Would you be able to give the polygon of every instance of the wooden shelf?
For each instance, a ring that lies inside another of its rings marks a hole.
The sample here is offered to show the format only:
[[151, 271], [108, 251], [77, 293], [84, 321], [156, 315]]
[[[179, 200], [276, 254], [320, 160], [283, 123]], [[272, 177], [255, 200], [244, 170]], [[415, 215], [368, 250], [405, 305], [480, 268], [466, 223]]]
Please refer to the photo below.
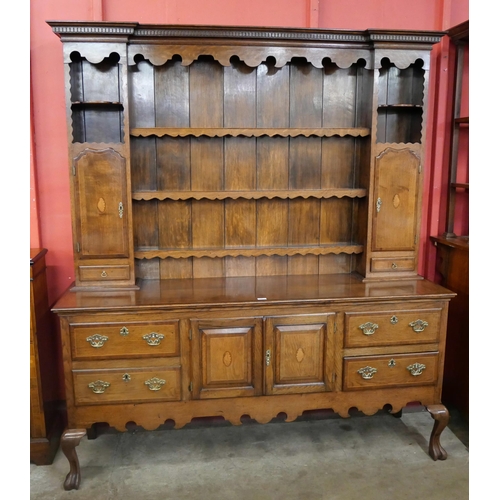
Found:
[[130, 132], [133, 137], [148, 137], [152, 136], [161, 137], [165, 136], [172, 137], [182, 137], [191, 136], [198, 137], [202, 136], [213, 137], [235, 137], [239, 136], [252, 137], [272, 136], [289, 137], [306, 136], [325, 137], [340, 136], [365, 137], [370, 135], [370, 129], [362, 127], [340, 128], [223, 128], [197, 128], [152, 127], [148, 128], [132, 128]]
[[381, 104], [377, 106], [379, 109], [381, 108], [385, 109], [392, 108], [421, 109], [424, 107], [422, 105], [408, 104]]
[[93, 107], [91, 106], [105, 107], [109, 106], [112, 107], [116, 107], [123, 108], [123, 103], [119, 102], [111, 101], [74, 101], [71, 103], [71, 107]]
[[190, 248], [180, 249], [142, 248], [135, 249], [134, 256], [137, 259], [170, 258], [208, 257], [213, 258], [246, 256], [247, 257], [270, 256], [314, 255], [322, 255], [346, 253], [347, 254], [357, 254], [362, 253], [364, 249], [363, 245], [342, 242], [336, 244], [312, 246], [270, 247], [247, 247], [225, 248], [204, 248], [194, 249]]
[[335, 188], [333, 189], [303, 190], [267, 190], [229, 191], [140, 191], [132, 193], [132, 200], [187, 200], [191, 199], [198, 200], [205, 199], [212, 200], [235, 199], [260, 199], [264, 198], [271, 199], [276, 198], [285, 199], [308, 198], [326, 199], [336, 197], [363, 198], [367, 196], [367, 189], [345, 188]]

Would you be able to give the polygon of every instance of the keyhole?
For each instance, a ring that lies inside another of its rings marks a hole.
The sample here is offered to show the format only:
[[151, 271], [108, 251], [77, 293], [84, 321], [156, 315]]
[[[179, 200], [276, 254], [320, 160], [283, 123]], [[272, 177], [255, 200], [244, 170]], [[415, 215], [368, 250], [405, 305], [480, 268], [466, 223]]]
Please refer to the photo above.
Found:
[[127, 373], [125, 373], [122, 378], [125, 382], [129, 382], [131, 380], [131, 376]]

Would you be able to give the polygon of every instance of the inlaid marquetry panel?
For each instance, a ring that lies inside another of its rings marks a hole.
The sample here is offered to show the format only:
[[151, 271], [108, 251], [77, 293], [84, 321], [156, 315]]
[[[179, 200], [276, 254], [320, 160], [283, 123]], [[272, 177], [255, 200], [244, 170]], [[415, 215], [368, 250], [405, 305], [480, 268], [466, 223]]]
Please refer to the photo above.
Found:
[[193, 345], [193, 398], [214, 398], [248, 396], [262, 394], [261, 357], [262, 333], [261, 319], [249, 318], [247, 319], [233, 319], [203, 321], [193, 320], [191, 333]]
[[304, 316], [274, 317], [266, 318], [265, 329], [265, 376], [266, 394], [272, 394], [302, 392], [320, 392], [331, 389], [331, 382], [333, 382], [333, 346], [332, 342], [334, 315], [308, 315]]

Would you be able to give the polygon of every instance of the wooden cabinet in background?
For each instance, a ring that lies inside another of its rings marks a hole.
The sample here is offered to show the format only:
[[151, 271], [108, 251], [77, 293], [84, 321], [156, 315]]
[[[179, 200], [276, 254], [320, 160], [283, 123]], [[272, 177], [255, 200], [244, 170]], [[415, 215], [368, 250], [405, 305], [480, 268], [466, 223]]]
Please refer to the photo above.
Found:
[[369, 415], [389, 406], [395, 414], [415, 400], [426, 406], [435, 420], [428, 448], [433, 459], [447, 458], [438, 438], [449, 420], [441, 396], [448, 302], [455, 294], [418, 276], [418, 250], [431, 48], [444, 34], [437, 32], [368, 30], [361, 31], [193, 26], [154, 26], [128, 22], [48, 22], [63, 42], [75, 254], [75, 286], [61, 297], [54, 309], [60, 318], [69, 423], [61, 444], [72, 466], [64, 488], [77, 488], [81, 477], [74, 447], [96, 422], [105, 422], [122, 431], [130, 421], [152, 430], [171, 418], [179, 428], [196, 417], [218, 415], [237, 425], [245, 414], [264, 424], [283, 412], [291, 422], [305, 411], [330, 408], [346, 418], [353, 406]]
[[62, 410], [57, 408], [58, 401], [51, 397], [57, 389], [58, 379], [57, 367], [53, 364], [54, 353], [58, 352], [54, 329], [52, 327], [47, 292], [46, 270], [45, 257], [47, 249], [30, 249], [30, 461], [38, 465], [48, 465], [52, 463], [59, 446], [59, 440], [63, 429]]
[[446, 351], [443, 387], [443, 401], [458, 410], [467, 420], [469, 416], [469, 212], [469, 151], [468, 147], [469, 131], [469, 120], [468, 111], [469, 105], [468, 88], [464, 85], [469, 73], [468, 55], [469, 35], [469, 20], [451, 28], [448, 33], [454, 52], [453, 78], [452, 83], [454, 100], [451, 118], [451, 133], [446, 224], [445, 232], [441, 236], [430, 237], [437, 249], [437, 270], [441, 278], [440, 283], [457, 294], [456, 298], [450, 305], [450, 313], [448, 325], [449, 335]]

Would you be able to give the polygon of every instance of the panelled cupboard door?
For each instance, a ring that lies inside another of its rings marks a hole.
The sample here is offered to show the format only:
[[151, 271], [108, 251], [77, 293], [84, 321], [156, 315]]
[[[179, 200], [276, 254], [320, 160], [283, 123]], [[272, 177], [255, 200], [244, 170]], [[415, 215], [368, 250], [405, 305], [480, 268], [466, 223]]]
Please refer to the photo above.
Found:
[[238, 318], [236, 319], [206, 320], [191, 320], [191, 324], [193, 367], [193, 399], [234, 397], [255, 396], [262, 394], [262, 318]]
[[420, 165], [420, 159], [415, 152], [409, 149], [398, 150], [391, 148], [386, 148], [375, 160], [375, 185], [374, 200], [375, 206], [373, 228], [373, 251], [400, 250], [415, 250], [415, 245], [417, 218], [418, 185]]
[[98, 150], [85, 149], [74, 161], [74, 177], [77, 250], [79, 258], [105, 258], [128, 257], [128, 241], [127, 210], [126, 203], [127, 199], [126, 162], [125, 158], [112, 149]]
[[333, 351], [334, 314], [276, 317], [269, 317], [265, 319], [265, 368], [265, 394], [280, 394], [322, 392], [333, 389], [334, 360]]

